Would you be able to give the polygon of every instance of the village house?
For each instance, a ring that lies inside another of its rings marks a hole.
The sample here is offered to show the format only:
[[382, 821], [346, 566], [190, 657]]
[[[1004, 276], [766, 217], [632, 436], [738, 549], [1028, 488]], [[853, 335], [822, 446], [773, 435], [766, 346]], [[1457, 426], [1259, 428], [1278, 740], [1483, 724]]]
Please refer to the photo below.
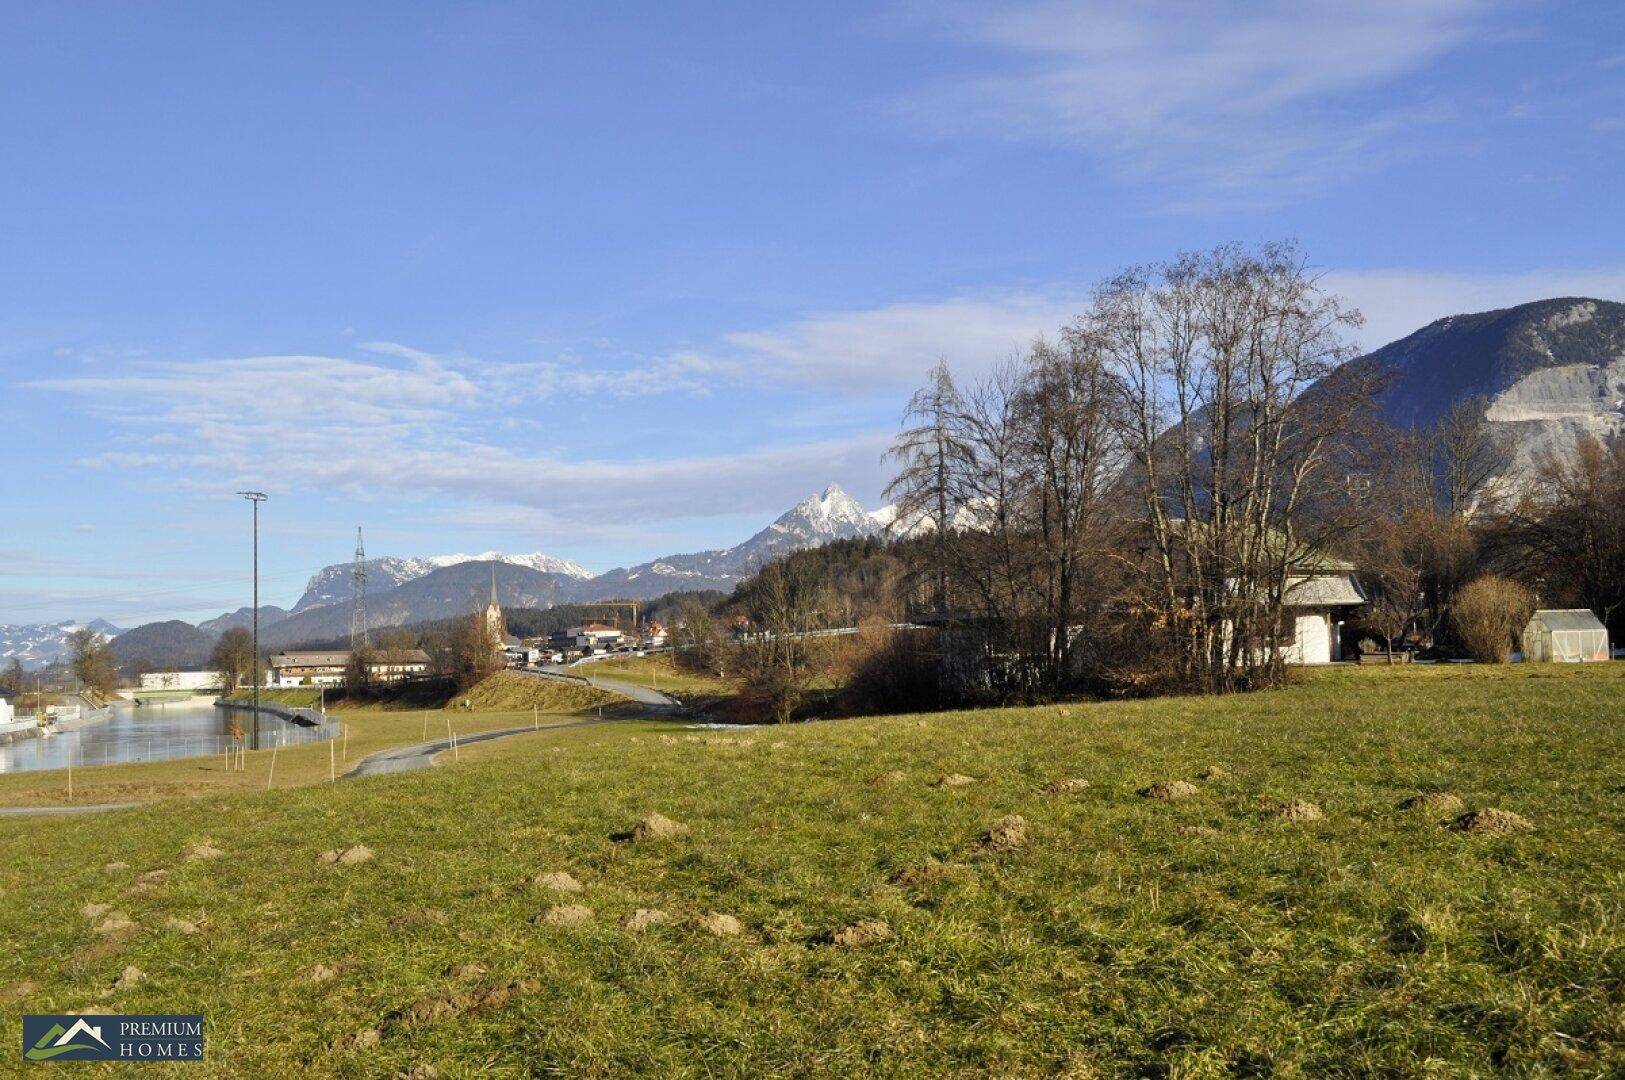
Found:
[[624, 637], [623, 633], [617, 628], [600, 623], [591, 623], [580, 626], [570, 627], [554, 632], [549, 639], [549, 645], [553, 650], [567, 654], [587, 654], [610, 650], [620, 645]]
[[1343, 660], [1341, 626], [1352, 613], [1368, 602], [1349, 564], [1328, 562], [1315, 572], [1294, 575], [1288, 578], [1283, 603], [1286, 613], [1279, 645], [1280, 660], [1287, 665], [1325, 664]]
[[[343, 686], [352, 654], [349, 650], [323, 650], [319, 651], [288, 651], [270, 656], [267, 685], [276, 688], [307, 686]], [[376, 681], [392, 681], [424, 675], [429, 671], [430, 657], [422, 649], [376, 652], [369, 666], [369, 676]]]

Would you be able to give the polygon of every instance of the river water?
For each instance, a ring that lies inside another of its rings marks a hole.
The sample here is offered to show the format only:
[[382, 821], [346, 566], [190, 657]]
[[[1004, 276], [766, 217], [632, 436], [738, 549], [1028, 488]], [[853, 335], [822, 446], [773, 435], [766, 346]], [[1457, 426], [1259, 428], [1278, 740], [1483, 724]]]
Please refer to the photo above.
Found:
[[253, 713], [218, 709], [208, 700], [198, 700], [137, 706], [127, 702], [115, 703], [110, 719], [48, 737], [22, 740], [0, 747], [0, 774], [64, 768], [71, 762], [76, 767], [204, 756], [223, 752], [231, 743], [232, 718], [243, 728], [246, 745], [264, 747], [319, 741], [330, 736], [332, 728], [308, 728], [262, 714], [258, 720], [257, 741]]

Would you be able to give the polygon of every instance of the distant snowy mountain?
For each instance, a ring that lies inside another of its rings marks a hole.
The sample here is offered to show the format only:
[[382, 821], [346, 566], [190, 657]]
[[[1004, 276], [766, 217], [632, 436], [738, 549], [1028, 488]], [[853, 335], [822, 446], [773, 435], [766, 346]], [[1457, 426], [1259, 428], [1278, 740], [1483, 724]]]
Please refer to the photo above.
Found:
[[793, 551], [839, 540], [881, 535], [885, 525], [833, 482], [820, 494], [809, 496], [752, 537], [730, 548], [670, 555], [636, 566], [611, 570], [570, 591], [570, 600], [627, 599], [651, 599], [672, 591], [727, 590], [767, 562]]
[[[388, 556], [366, 560], [369, 594], [379, 593], [444, 568], [471, 562], [501, 562], [541, 572], [585, 580], [593, 577], [593, 573], [573, 561], [539, 553], [509, 555], [501, 552], [492, 551], [474, 555], [458, 554], [403, 558]], [[291, 610], [296, 613], [316, 607], [350, 600], [353, 596], [351, 563], [326, 566], [310, 578], [304, 594]]]
[[[368, 628], [373, 631], [451, 617], [472, 615], [488, 601], [494, 584], [499, 604], [506, 607], [530, 609], [549, 608], [562, 602], [566, 589], [580, 581], [575, 575], [539, 570], [513, 561], [477, 560], [452, 563], [387, 589], [374, 589], [370, 580], [367, 598]], [[348, 602], [315, 606], [295, 612], [267, 627], [262, 618], [261, 641], [276, 646], [341, 639], [349, 634], [352, 612]]]
[[84, 624], [71, 621], [56, 624], [0, 625], [0, 664], [8, 665], [14, 657], [26, 668], [34, 668], [67, 659], [70, 654], [68, 637], [83, 626], [96, 630], [109, 640], [124, 632], [106, 620], [96, 619]]
[[[905, 521], [901, 515], [901, 509], [895, 504], [888, 504], [870, 513], [871, 517], [890, 539], [907, 539], [929, 534], [934, 531], [935, 525], [932, 516], [917, 512], [909, 515]], [[983, 523], [991, 520], [990, 501], [979, 501], [972, 504], [962, 505], [953, 510], [951, 516], [953, 527], [957, 529], [972, 529], [983, 527]]]
[[821, 494], [808, 497], [748, 540], [728, 550], [734, 558], [755, 562], [765, 561], [780, 554], [837, 540], [877, 535], [881, 527], [870, 513], [835, 483], [831, 483]]

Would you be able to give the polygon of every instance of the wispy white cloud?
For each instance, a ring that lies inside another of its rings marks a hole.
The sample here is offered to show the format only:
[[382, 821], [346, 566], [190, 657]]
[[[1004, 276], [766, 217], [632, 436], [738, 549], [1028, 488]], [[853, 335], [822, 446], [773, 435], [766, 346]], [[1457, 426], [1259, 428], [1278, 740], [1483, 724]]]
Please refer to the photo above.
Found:
[[1413, 95], [1402, 108], [1385, 92], [1474, 37], [1494, 5], [1485, 0], [1285, 0], [1133, 4], [1041, 0], [1012, 6], [960, 2], [908, 8], [917, 23], [980, 51], [981, 69], [932, 84], [909, 97], [902, 107], [916, 121], [949, 134], [972, 130], [1016, 139], [1084, 147], [1130, 178], [1172, 190], [1188, 205], [1272, 202], [1299, 196], [1317, 185], [1401, 153], [1410, 132], [1453, 115], [1447, 103]]
[[917, 383], [940, 358], [959, 371], [983, 371], [1043, 335], [1051, 334], [1078, 309], [1079, 293], [1059, 289], [1040, 292], [1011, 292], [892, 304], [870, 309], [816, 313], [773, 328], [727, 334], [735, 369], [770, 373], [774, 376], [861, 389]]
[[389, 360], [296, 356], [129, 364], [117, 373], [94, 372], [35, 381], [32, 388], [73, 395], [108, 422], [109, 447], [80, 461], [87, 467], [162, 475], [179, 487], [217, 488], [226, 482], [278, 491], [322, 491], [365, 500], [387, 491], [391, 498], [549, 515], [550, 533], [572, 537], [601, 537], [606, 518], [651, 522], [776, 509], [837, 477], [874, 473], [886, 442], [883, 433], [759, 445], [717, 455], [654, 454], [621, 458], [583, 458], [526, 446], [524, 424], [511, 429], [498, 422], [538, 395], [626, 393], [625, 378], [646, 389], [686, 384], [708, 390], [733, 361], [686, 352], [620, 374], [557, 362], [494, 364], [447, 360], [409, 347], [372, 343], [364, 351]]

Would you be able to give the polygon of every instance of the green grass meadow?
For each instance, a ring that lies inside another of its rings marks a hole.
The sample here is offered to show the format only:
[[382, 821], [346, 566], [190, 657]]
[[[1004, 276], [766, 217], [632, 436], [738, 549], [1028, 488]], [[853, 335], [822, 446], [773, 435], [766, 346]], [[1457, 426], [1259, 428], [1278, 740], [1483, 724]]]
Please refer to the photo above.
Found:
[[[1619, 1075], [1625, 1064], [1625, 663], [1585, 667], [1339, 669], [1310, 673], [1281, 692], [878, 718], [726, 732], [647, 722], [538, 733], [466, 748], [459, 762], [421, 773], [172, 802], [106, 816], [0, 821], [0, 1004], [15, 1048], [21, 1012], [205, 1013], [207, 1060], [168, 1068], [185, 1076], [632, 1075], [1372, 1076]], [[1532, 833], [1464, 835], [1398, 803], [1427, 790], [1527, 817]], [[634, 842], [611, 839], [654, 811], [689, 826], [684, 836]], [[1000, 850], [977, 839], [1008, 814], [1026, 819], [1026, 843]], [[1157, 779], [1193, 780], [1198, 794], [1168, 803], [1136, 794]], [[1294, 799], [1318, 804], [1322, 821], [1277, 821], [1268, 811]], [[890, 932], [866, 944], [836, 944], [837, 931], [870, 920]], [[357, 866], [322, 863], [320, 853], [363, 843], [376, 854]], [[530, 882], [551, 870], [573, 874], [582, 891], [558, 895]], [[619, 924], [636, 909], [660, 909], [667, 921], [636, 931]], [[704, 920], [718, 913], [738, 918], [742, 933], [717, 937]], [[556, 904], [589, 908], [585, 922], [550, 924]], [[85, 904], [105, 904], [135, 925], [112, 929]], [[1044, 794], [1061, 777], [1090, 781], [1075, 794]], [[975, 778], [963, 786], [933, 786], [948, 773]], [[205, 841], [223, 854], [187, 859]], [[1208, 765], [1230, 776], [1197, 780]]]

